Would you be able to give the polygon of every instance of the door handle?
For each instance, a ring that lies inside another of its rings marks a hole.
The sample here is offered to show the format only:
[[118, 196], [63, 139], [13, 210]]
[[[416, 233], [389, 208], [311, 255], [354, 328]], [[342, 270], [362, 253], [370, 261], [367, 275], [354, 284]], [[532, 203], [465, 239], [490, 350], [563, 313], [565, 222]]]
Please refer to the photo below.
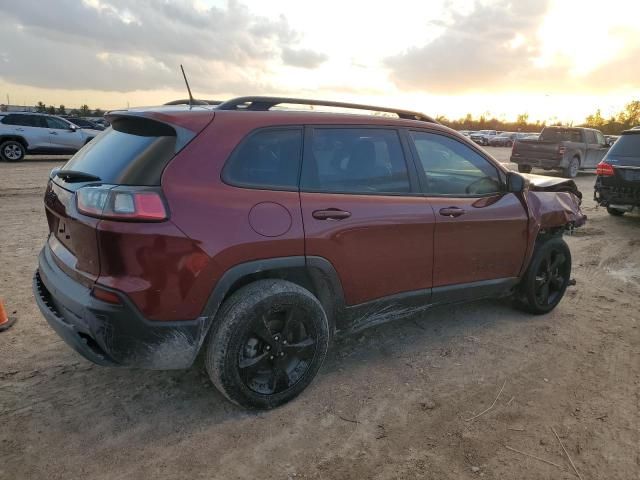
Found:
[[14, 130], [22, 132], [23, 130], [24, 132], [24, 128], [17, 128]]
[[59, 134], [55, 131], [50, 131], [49, 133], [53, 135], [57, 135]]
[[453, 218], [458, 217], [466, 213], [464, 209], [457, 207], [446, 207], [448, 208], [443, 208], [439, 210], [440, 215]]
[[328, 209], [312, 211], [312, 215], [315, 219], [322, 220], [340, 220], [348, 218], [352, 215], [350, 212], [337, 209], [333, 208]]

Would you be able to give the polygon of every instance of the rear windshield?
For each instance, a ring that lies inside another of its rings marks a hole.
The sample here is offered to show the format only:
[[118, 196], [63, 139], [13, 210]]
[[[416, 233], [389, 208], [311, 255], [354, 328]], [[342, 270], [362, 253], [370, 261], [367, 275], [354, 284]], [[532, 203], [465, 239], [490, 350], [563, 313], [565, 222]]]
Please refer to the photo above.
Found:
[[581, 132], [580, 130], [570, 129], [554, 128], [552, 129], [544, 129], [539, 138], [541, 141], [558, 142], [565, 141], [580, 142], [582, 141]]
[[124, 185], [160, 185], [162, 171], [175, 154], [176, 144], [176, 131], [168, 125], [148, 119], [136, 118], [120, 118], [112, 121], [112, 127], [103, 132], [69, 160], [63, 169], [86, 173], [96, 176], [106, 183]]
[[627, 157], [623, 159], [619, 159], [617, 163], [622, 165], [623, 164], [635, 166], [640, 166], [640, 134], [625, 134], [620, 137], [613, 145], [609, 151], [609, 156], [622, 157]]

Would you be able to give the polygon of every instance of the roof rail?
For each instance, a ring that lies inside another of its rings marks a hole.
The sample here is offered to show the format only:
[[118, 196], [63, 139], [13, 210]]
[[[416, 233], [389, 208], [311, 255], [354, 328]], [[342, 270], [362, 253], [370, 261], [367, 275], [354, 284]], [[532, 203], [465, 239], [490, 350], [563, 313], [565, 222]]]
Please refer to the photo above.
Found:
[[396, 114], [400, 119], [409, 119], [435, 123], [439, 123], [431, 117], [422, 113], [399, 109], [367, 105], [351, 103], [329, 101], [321, 100], [284, 97], [252, 96], [245, 96], [236, 98], [223, 102], [216, 107], [217, 110], [236, 110], [267, 111], [274, 106], [282, 104], [311, 105], [325, 106], [359, 110], [363, 110]]
[[[223, 101], [217, 100], [207, 100], [195, 99], [190, 103], [193, 105], [218, 105], [223, 103]], [[166, 103], [163, 105], [186, 105], [190, 104], [189, 99], [178, 99], [180, 100], [174, 100]]]

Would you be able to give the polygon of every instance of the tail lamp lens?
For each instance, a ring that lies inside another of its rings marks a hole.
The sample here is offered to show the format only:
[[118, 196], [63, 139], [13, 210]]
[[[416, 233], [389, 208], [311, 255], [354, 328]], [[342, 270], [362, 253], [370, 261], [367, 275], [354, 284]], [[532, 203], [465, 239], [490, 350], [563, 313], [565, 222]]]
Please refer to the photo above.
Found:
[[118, 295], [108, 290], [101, 288], [97, 286], [94, 286], [91, 292], [92, 296], [102, 301], [113, 304], [120, 304], [122, 303]]
[[613, 167], [609, 164], [603, 161], [602, 161], [597, 165], [596, 170], [596, 174], [599, 176], [614, 176], [615, 174]]
[[141, 190], [134, 187], [118, 187], [103, 185], [80, 188], [76, 193], [76, 199], [78, 211], [84, 214], [95, 217], [115, 220], [160, 221], [168, 218], [167, 211], [160, 191], [145, 189]]
[[566, 147], [562, 145], [561, 144], [558, 148], [558, 153], [562, 155], [566, 152]]

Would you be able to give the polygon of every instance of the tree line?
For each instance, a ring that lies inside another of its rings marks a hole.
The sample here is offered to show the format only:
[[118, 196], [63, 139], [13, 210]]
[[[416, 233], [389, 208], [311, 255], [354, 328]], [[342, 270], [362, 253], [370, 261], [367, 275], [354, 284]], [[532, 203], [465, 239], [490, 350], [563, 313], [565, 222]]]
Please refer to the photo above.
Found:
[[88, 105], [85, 104], [80, 107], [69, 110], [62, 103], [58, 108], [52, 105], [46, 106], [42, 101], [38, 101], [35, 107], [37, 113], [47, 113], [53, 115], [68, 115], [76, 117], [101, 117], [104, 115], [105, 111], [99, 108], [95, 109], [90, 109]]
[[436, 117], [440, 123], [457, 130], [491, 130], [521, 132], [540, 132], [546, 125], [561, 126], [579, 126], [595, 128], [608, 135], [617, 135], [624, 131], [640, 124], [640, 101], [635, 100], [628, 103], [621, 112], [608, 118], [603, 117], [599, 108], [594, 114], [588, 116], [583, 123], [576, 125], [571, 122], [552, 122], [548, 124], [543, 121], [530, 122], [528, 113], [519, 114], [514, 122], [503, 121], [496, 118], [489, 118], [483, 115], [478, 118], [473, 117], [470, 113], [464, 117], [457, 120], [451, 120], [444, 116]]

